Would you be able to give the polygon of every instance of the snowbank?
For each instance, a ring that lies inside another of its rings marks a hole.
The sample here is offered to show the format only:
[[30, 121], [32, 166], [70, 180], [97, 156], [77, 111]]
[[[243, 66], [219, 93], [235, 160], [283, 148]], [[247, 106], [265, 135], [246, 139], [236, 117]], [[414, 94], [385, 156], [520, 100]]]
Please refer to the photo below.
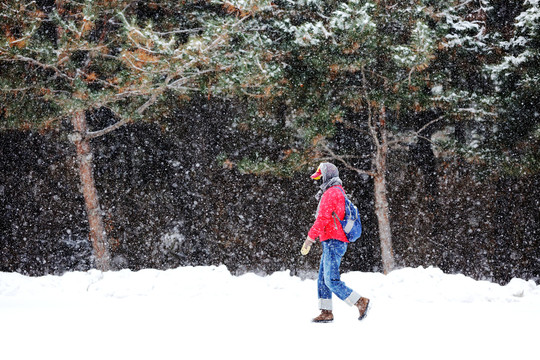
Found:
[[97, 271], [67, 273], [63, 276], [27, 277], [14, 273], [0, 273], [0, 358], [5, 359], [208, 359], [212, 358], [239, 359], [326, 359], [339, 356], [373, 359], [402, 358], [409, 359], [506, 359], [510, 357], [539, 358], [536, 331], [540, 318], [540, 287], [533, 282], [515, 279], [505, 286], [483, 281], [476, 281], [461, 275], [448, 275], [435, 268], [400, 269], [388, 275], [354, 272], [344, 274], [343, 278], [350, 287], [373, 300], [370, 314], [363, 322], [357, 321], [357, 311], [334, 298], [335, 322], [330, 324], [313, 324], [309, 320], [317, 314], [316, 281], [303, 280], [284, 271], [263, 277], [252, 274], [234, 277], [223, 267], [187, 267], [164, 271], [153, 270], [108, 272], [104, 273]]

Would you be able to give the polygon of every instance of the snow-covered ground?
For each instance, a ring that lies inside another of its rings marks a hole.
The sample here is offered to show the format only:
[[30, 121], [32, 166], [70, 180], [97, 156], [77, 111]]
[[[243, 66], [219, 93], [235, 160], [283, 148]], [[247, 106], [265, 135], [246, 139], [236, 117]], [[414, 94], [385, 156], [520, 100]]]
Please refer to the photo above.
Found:
[[388, 275], [354, 272], [344, 274], [343, 278], [350, 287], [373, 300], [371, 311], [364, 321], [357, 321], [357, 310], [334, 298], [334, 323], [317, 325], [309, 321], [318, 314], [315, 281], [291, 276], [287, 271], [263, 277], [252, 274], [234, 277], [224, 267], [187, 267], [165, 271], [151, 270], [102, 273], [98, 271], [67, 273], [63, 276], [27, 277], [14, 273], [0, 273], [0, 358], [5, 360], [28, 359], [287, 359], [540, 359], [538, 328], [540, 321], [540, 287], [533, 282], [515, 279], [506, 286], [471, 279], [461, 275], [448, 275], [435, 268], [400, 269]]

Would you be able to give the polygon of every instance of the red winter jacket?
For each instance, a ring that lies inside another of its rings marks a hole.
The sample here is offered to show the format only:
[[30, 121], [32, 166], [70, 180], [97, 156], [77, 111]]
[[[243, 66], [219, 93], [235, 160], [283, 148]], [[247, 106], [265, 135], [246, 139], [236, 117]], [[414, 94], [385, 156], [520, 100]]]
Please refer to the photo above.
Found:
[[324, 192], [320, 201], [319, 211], [315, 222], [309, 231], [308, 236], [313, 239], [317, 239], [319, 237], [321, 242], [330, 239], [335, 239], [345, 242], [349, 242], [347, 239], [340, 222], [331, 215], [335, 212], [340, 219], [344, 219], [345, 213], [345, 200], [344, 195], [340, 190], [341, 186], [337, 185], [330, 188]]

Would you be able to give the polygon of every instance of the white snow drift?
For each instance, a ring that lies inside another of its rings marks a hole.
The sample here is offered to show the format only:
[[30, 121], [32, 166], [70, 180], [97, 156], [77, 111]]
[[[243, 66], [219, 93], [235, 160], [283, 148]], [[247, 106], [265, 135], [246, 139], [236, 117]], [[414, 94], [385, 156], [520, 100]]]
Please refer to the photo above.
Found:
[[334, 298], [335, 320], [332, 324], [313, 324], [309, 320], [317, 314], [316, 281], [309, 279], [303, 280], [284, 271], [263, 277], [252, 274], [234, 277], [223, 267], [187, 267], [164, 271], [153, 270], [108, 272], [104, 273], [96, 271], [67, 273], [62, 276], [27, 277], [14, 273], [0, 273], [0, 359], [19, 359], [349, 359], [540, 359], [537, 330], [540, 322], [540, 287], [533, 282], [515, 279], [505, 286], [470, 279], [462, 275], [448, 275], [435, 268], [400, 269], [388, 275], [354, 272], [344, 274], [343, 279], [352, 287], [372, 300], [372, 310], [363, 322], [357, 321], [357, 310]]

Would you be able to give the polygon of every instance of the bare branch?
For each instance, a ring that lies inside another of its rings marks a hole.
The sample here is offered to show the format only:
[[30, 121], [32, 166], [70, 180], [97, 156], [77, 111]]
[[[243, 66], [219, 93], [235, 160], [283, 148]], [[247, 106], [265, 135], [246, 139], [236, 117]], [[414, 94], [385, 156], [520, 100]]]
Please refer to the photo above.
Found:
[[421, 133], [423, 131], [428, 127], [434, 123], [438, 121], [439, 121], [444, 118], [444, 115], [441, 116], [431, 121], [425, 125], [417, 131], [415, 132], [417, 135]]
[[206, 69], [208, 70], [199, 71], [189, 75], [186, 75], [180, 78], [167, 85], [168, 88], [176, 89], [182, 85], [183, 85], [192, 78], [199, 76], [206, 73], [214, 72], [217, 70], [215, 69]]
[[419, 135], [418, 134], [418, 138], [425, 140], [433, 145], [438, 146], [438, 144], [434, 142], [430, 139], [426, 137]]
[[343, 119], [343, 122], [346, 128], [352, 129], [357, 131], [366, 135], [370, 135], [369, 132], [362, 128], [358, 126], [352, 122], [345, 119]]
[[408, 133], [408, 134], [404, 136], [388, 142], [388, 145], [391, 146], [402, 143], [402, 144], [409, 143], [415, 140], [413, 139], [416, 138], [421, 138], [433, 144], [436, 144], [431, 141], [431, 140], [424, 136], [421, 136], [420, 133], [427, 129], [429, 126], [443, 119], [444, 115], [441, 116], [429, 122], [423, 126], [423, 127], [416, 131], [412, 131]]
[[388, 146], [391, 147], [398, 144], [405, 145], [408, 143], [411, 143], [416, 136], [414, 135], [408, 135], [406, 136], [400, 137], [395, 139], [395, 140], [388, 141]]
[[331, 158], [337, 160], [343, 164], [347, 169], [354, 171], [359, 174], [362, 175], [367, 175], [372, 177], [375, 176], [375, 172], [371, 170], [365, 170], [354, 167], [347, 161], [346, 161], [344, 157], [336, 154], [333, 150], [328, 147], [328, 145], [323, 142], [322, 141], [321, 145], [325, 151], [329, 154], [330, 154]]
[[8, 89], [0, 88], [0, 92], [8, 93], [13, 92], [20, 92], [35, 91], [36, 95], [44, 96], [44, 93], [59, 93], [70, 94], [70, 92], [63, 90], [57, 90], [46, 88], [34, 86], [30, 86], [30, 87]]
[[174, 34], [187, 33], [194, 33], [205, 30], [203, 29], [205, 28], [194, 28], [190, 29], [185, 29], [177, 30], [166, 32], [152, 31], [156, 34], [161, 36]]
[[164, 90], [160, 89], [162, 91], [155, 91], [149, 99], [141, 106], [135, 111], [140, 115], [149, 107], [155, 103], [158, 97], [158, 95], [162, 93], [163, 91]]
[[131, 122], [131, 119], [123, 119], [110, 126], [98, 131], [88, 132], [84, 135], [85, 139], [91, 140], [92, 139], [102, 136], [119, 128], [125, 125], [126, 124]]

